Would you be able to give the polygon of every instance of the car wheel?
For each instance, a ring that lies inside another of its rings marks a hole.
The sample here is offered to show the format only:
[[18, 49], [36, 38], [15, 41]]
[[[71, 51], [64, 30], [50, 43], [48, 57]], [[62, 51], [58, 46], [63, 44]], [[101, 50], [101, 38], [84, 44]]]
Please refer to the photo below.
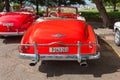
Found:
[[120, 31], [118, 29], [115, 33], [115, 39], [114, 40], [116, 45], [119, 46], [120, 46]]

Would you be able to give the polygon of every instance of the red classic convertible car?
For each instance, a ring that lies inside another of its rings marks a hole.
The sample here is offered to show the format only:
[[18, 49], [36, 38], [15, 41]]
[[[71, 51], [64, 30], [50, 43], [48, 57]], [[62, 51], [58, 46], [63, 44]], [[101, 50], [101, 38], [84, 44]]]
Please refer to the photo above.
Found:
[[47, 12], [46, 17], [56, 17], [69, 18], [79, 19], [85, 21], [85, 18], [79, 15], [78, 10], [76, 7], [70, 7], [61, 6], [57, 7], [51, 7], [47, 8], [46, 12], [46, 14]]
[[[78, 14], [76, 13], [77, 9], [73, 7], [64, 7], [69, 9], [66, 9], [66, 13], [64, 12], [63, 14], [55, 13], [56, 14], [53, 18], [53, 16], [49, 16], [51, 15], [51, 11], [49, 14], [49, 11], [47, 12], [48, 18], [47, 16], [43, 18], [38, 19], [37, 22], [32, 25], [27, 31], [24, 35], [21, 41], [21, 43], [19, 47], [20, 57], [24, 59], [27, 59], [34, 60], [36, 64], [39, 60], [73, 60], [77, 61], [81, 64], [86, 65], [86, 60], [89, 59], [97, 59], [100, 57], [99, 46], [96, 35], [95, 34], [91, 26], [84, 21], [77, 19]], [[75, 9], [74, 11], [70, 9]], [[70, 10], [70, 14], [69, 12], [68, 10]], [[62, 7], [63, 9], [65, 8], [63, 7]], [[54, 7], [53, 10], [55, 10]], [[55, 17], [56, 15], [58, 16], [56, 17]], [[60, 8], [59, 6], [58, 8]], [[49, 8], [51, 9], [53, 8]]]
[[34, 11], [33, 7], [29, 7], [27, 6], [23, 8], [22, 7], [19, 11], [11, 12], [1, 13], [0, 16], [0, 36], [10, 36], [19, 35], [23, 35], [24, 33], [35, 20], [37, 17], [37, 16]]

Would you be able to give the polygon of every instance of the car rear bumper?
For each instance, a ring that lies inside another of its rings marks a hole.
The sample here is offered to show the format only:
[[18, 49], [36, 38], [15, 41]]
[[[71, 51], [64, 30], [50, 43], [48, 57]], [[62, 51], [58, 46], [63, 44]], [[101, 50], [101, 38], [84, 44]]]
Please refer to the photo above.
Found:
[[[34, 54], [32, 53], [27, 54], [29, 53], [22, 53], [20, 50], [20, 57], [24, 59], [36, 60], [34, 61], [38, 62], [40, 60], [71, 60], [78, 61], [80, 64], [81, 60], [93, 59], [97, 59], [100, 58], [100, 52], [98, 51], [92, 54], [91, 53], [87, 53], [83, 55], [82, 53], [81, 55], [81, 50], [80, 46], [91, 45], [89, 44], [81, 44], [79, 40], [77, 44], [66, 44], [57, 42], [53, 42], [48, 44], [35, 44], [37, 43], [29, 44], [22, 44], [19, 46], [34, 46]], [[45, 46], [52, 45], [53, 44], [60, 44], [66, 46], [78, 46], [77, 53], [75, 54], [46, 54], [42, 53], [44, 54], [39, 54], [38, 51], [37, 46]], [[98, 46], [98, 44], [96, 43], [92, 43], [94, 44]]]
[[78, 54], [74, 55], [68, 55], [70, 54], [65, 55], [61, 54], [43, 54], [39, 55], [41, 54], [38, 55], [34, 54], [30, 54], [20, 53], [20, 58], [24, 59], [35, 60], [37, 59], [35, 58], [39, 58], [39, 60], [71, 60], [80, 62], [81, 60], [94, 59], [99, 59], [100, 57], [100, 52], [95, 53], [97, 54], [92, 55], [88, 54], [90, 55], [81, 55], [79, 56]]
[[0, 36], [12, 36], [23, 35], [25, 33], [23, 32], [0, 32]]

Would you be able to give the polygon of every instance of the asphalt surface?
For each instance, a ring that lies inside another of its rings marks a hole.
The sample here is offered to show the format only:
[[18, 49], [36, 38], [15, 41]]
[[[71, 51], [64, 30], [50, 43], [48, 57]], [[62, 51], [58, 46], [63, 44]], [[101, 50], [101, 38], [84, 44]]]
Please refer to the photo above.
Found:
[[[99, 36], [100, 37], [98, 37], [101, 48], [101, 58], [97, 60], [93, 60], [87, 61], [88, 63], [88, 67], [81, 67], [78, 62], [72, 61], [48, 61], [40, 62], [35, 66], [31, 66], [28, 64], [32, 61], [24, 60], [23, 60], [19, 58], [18, 45], [21, 39], [21, 37], [14, 37], [0, 38], [0, 80], [119, 80], [120, 78], [120, 57], [119, 55], [120, 51], [120, 47], [116, 46], [114, 43], [114, 32], [113, 34], [111, 30], [107, 29], [95, 29], [96, 34]], [[104, 30], [108, 33], [103, 33], [104, 31]], [[110, 33], [108, 32], [110, 31]]]

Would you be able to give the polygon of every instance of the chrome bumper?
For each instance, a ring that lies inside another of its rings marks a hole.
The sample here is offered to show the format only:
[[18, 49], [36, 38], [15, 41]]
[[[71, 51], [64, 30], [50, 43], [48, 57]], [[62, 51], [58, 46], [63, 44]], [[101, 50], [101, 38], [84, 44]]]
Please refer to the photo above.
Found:
[[[24, 59], [36, 60], [34, 61], [38, 62], [40, 60], [75, 60], [79, 62], [80, 64], [81, 60], [92, 59], [96, 59], [100, 58], [100, 52], [97, 52], [93, 54], [88, 53], [84, 55], [81, 54], [81, 52], [80, 47], [84, 45], [85, 47], [85, 45], [89, 45], [91, 48], [90, 44], [81, 44], [79, 40], [77, 44], [66, 44], [57, 42], [53, 42], [48, 44], [35, 44], [37, 43], [29, 44], [22, 44], [19, 46], [34, 46], [34, 55], [32, 52], [31, 54], [25, 53], [21, 53], [20, 51], [20, 57]], [[59, 44], [67, 46], [77, 46], [78, 47], [77, 52], [76, 54], [38, 54], [37, 46], [45, 46], [52, 45], [53, 44]], [[98, 45], [98, 43], [94, 43], [92, 44]]]
[[[84, 55], [78, 56], [77, 54], [75, 55], [68, 55], [70, 54], [65, 55], [61, 54], [63, 55], [58, 54], [54, 55], [56, 54], [49, 54], [51, 55], [47, 54], [46, 55], [44, 54], [38, 55], [40, 61], [41, 60], [71, 60], [80, 62], [79, 58], [80, 59], [83, 60], [92, 59], [96, 59], [100, 58], [100, 52], [95, 53], [97, 54], [91, 55]], [[24, 59], [35, 60], [36, 60], [36, 55], [34, 54], [30, 54], [20, 53], [20, 58]]]
[[23, 35], [25, 33], [23, 32], [0, 32], [0, 36], [12, 36]]

